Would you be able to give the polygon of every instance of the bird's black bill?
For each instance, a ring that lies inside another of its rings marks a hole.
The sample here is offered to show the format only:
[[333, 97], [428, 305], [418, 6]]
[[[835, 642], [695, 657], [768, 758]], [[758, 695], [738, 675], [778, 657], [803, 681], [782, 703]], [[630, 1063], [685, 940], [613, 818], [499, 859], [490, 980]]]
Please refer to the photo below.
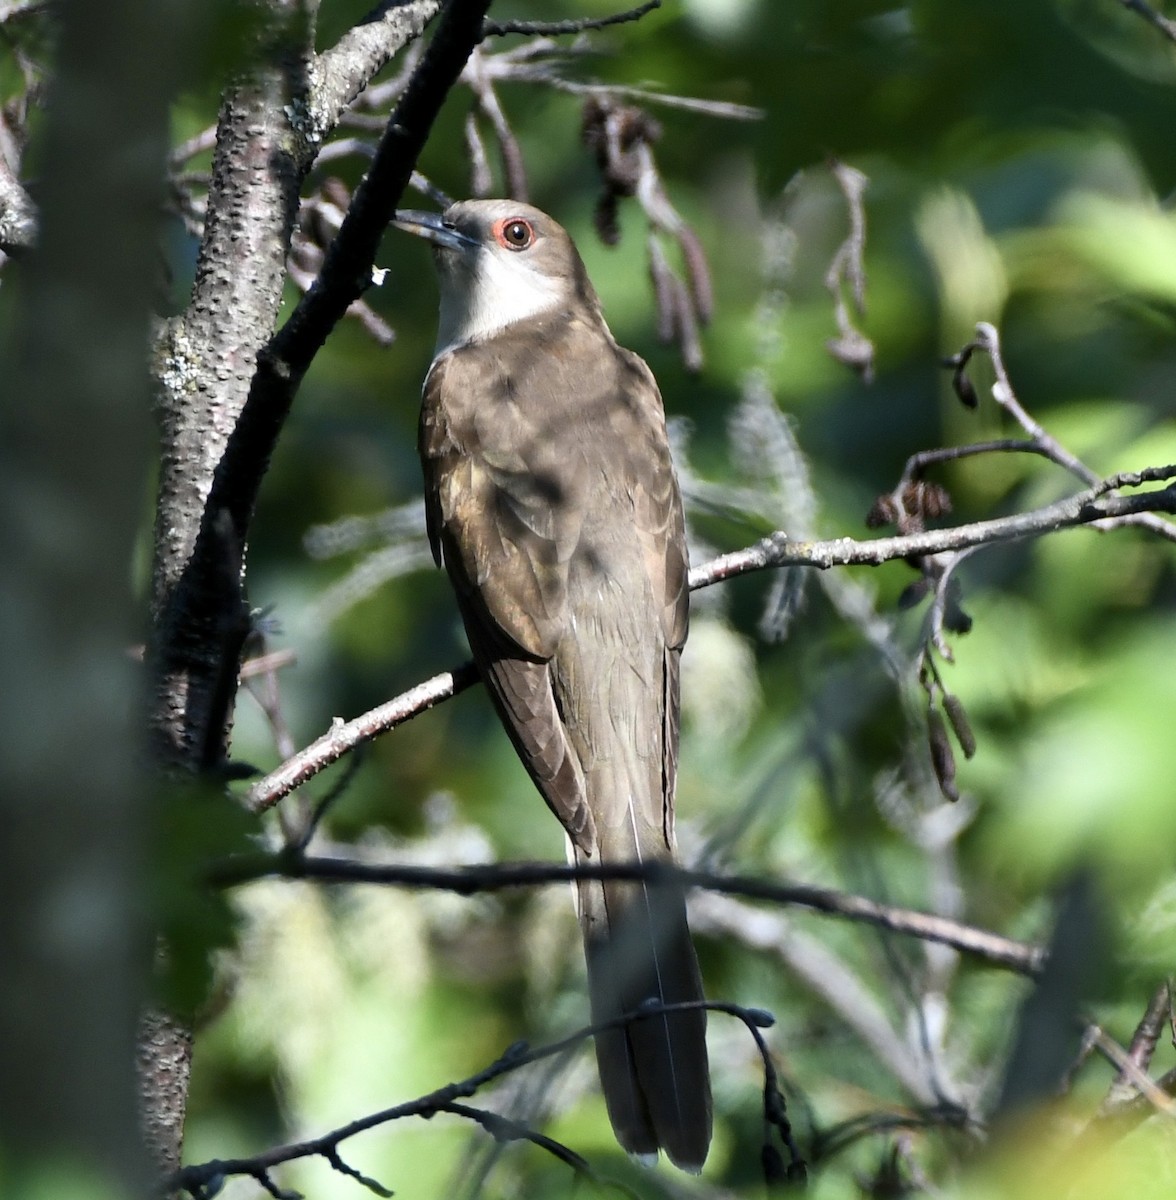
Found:
[[401, 210], [396, 212], [392, 222], [396, 227], [446, 248], [458, 250], [470, 248], [478, 244], [476, 240], [461, 232], [452, 225], [446, 223], [442, 214], [411, 210]]

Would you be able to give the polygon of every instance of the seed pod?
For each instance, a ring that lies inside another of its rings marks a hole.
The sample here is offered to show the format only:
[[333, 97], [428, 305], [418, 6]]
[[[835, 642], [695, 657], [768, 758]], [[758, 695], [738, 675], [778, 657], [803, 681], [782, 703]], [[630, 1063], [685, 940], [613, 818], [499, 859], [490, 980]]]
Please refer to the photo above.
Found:
[[959, 604], [955, 598], [949, 595], [946, 600], [944, 612], [944, 625], [950, 632], [963, 635], [969, 633], [973, 625], [973, 620]]
[[957, 397], [964, 406], [973, 410], [978, 407], [979, 401], [975, 386], [960, 367], [954, 372], [952, 378], [952, 386]]
[[904, 611], [913, 608], [925, 598], [930, 589], [930, 583], [926, 576], [922, 576], [906, 586], [900, 594], [897, 601], [897, 607]]
[[955, 782], [956, 766], [955, 759], [948, 736], [942, 714], [937, 708], [929, 708], [928, 713], [928, 737], [933, 768], [941, 790], [945, 798], [953, 802], [959, 800], [959, 792]]
[[894, 524], [898, 516], [898, 509], [892, 495], [884, 493], [877, 497], [866, 516], [865, 520], [868, 528], [874, 529]]
[[779, 1188], [787, 1182], [787, 1172], [783, 1157], [777, 1148], [769, 1142], [764, 1142], [761, 1151], [761, 1161], [765, 1183], [769, 1189]]
[[976, 751], [976, 740], [965, 710], [959, 698], [952, 694], [945, 694], [943, 698], [943, 704], [949, 722], [966, 759], [971, 759]]
[[941, 484], [919, 479], [910, 483], [904, 491], [903, 496], [904, 504], [908, 511], [916, 513], [923, 517], [936, 518], [950, 513], [952, 509], [950, 494]]

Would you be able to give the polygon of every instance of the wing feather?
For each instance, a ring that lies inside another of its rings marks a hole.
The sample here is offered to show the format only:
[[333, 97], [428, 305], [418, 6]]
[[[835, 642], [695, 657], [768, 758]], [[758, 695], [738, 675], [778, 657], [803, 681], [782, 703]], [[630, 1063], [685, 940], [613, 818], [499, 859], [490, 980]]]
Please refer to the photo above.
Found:
[[512, 405], [509, 385], [481, 356], [468, 354], [444, 357], [427, 376], [420, 429], [420, 449], [425, 478], [427, 527], [435, 559], [444, 563], [454, 583], [472, 651], [498, 711], [528, 773], [574, 843], [585, 853], [593, 853], [596, 839], [582, 771], [560, 714], [548, 665], [566, 625], [568, 563], [576, 542], [579, 518], [555, 486], [556, 465], [539, 432]]

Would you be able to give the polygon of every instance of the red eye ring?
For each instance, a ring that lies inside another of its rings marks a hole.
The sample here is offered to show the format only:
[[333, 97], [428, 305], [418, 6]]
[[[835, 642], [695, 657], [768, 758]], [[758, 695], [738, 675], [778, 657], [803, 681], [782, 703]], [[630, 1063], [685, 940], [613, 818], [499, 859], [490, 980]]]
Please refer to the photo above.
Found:
[[526, 250], [534, 243], [535, 235], [531, 223], [522, 217], [513, 217], [501, 220], [495, 223], [493, 231], [496, 242], [505, 249], [516, 251]]

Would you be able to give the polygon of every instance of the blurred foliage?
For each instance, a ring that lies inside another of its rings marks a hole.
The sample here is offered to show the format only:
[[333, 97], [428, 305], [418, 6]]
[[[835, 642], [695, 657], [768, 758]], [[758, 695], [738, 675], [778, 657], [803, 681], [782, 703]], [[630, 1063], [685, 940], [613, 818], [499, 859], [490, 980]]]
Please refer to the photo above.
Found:
[[[979, 411], [959, 406], [941, 364], [984, 319], [1001, 328], [1009, 374], [1025, 407], [1098, 474], [1176, 461], [1176, 222], [1166, 201], [1176, 186], [1176, 48], [1115, 0], [995, 0], [976, 6], [933, 0], [669, 0], [646, 19], [592, 36], [598, 53], [567, 68], [579, 77], [762, 108], [750, 124], [663, 106], [657, 156], [672, 201], [697, 230], [713, 269], [717, 305], [698, 376], [657, 340], [638, 209], [623, 207], [621, 249], [604, 248], [592, 233], [595, 169], [579, 138], [579, 99], [531, 84], [502, 87], [502, 104], [523, 148], [533, 199], [574, 232], [618, 339], [651, 362], [680, 435], [698, 561], [782, 526], [823, 536], [866, 536], [864, 514], [918, 449], [1019, 433], [987, 398], [985, 364], [976, 365]], [[1014, 937], [1048, 942], [1057, 896], [1078, 870], [1090, 872], [1113, 939], [1113, 961], [1081, 1006], [1123, 1044], [1175, 959], [1176, 589], [1172, 545], [1140, 530], [1078, 531], [975, 553], [958, 571], [974, 626], [940, 670], [971, 716], [979, 751], [957, 770], [963, 800], [946, 806], [934, 785], [915, 670], [924, 614], [895, 607], [913, 573], [901, 563], [816, 577], [746, 577], [698, 595], [686, 663], [679, 833], [685, 856], [721, 868], [822, 884], [951, 915]], [[198, 1041], [186, 1156], [192, 1161], [242, 1154], [333, 1127], [476, 1072], [516, 1039], [553, 1039], [587, 1019], [577, 934], [566, 889], [471, 899], [267, 881], [234, 894], [239, 935]], [[1171, 1195], [1176, 1187], [1172, 1127], [1153, 1121], [1122, 1137], [1095, 1117], [1114, 1071], [1088, 1060], [1064, 1102], [999, 1124], [991, 1140], [918, 1114], [938, 1098], [985, 1120], [1001, 1092], [1025, 981], [939, 948], [791, 910], [772, 914], [776, 939], [754, 944], [705, 916], [697, 924], [708, 993], [774, 1011], [772, 1038], [801, 1144], [838, 1148], [813, 1164], [813, 1196], [915, 1195], [924, 1179], [959, 1199]], [[420, 531], [355, 539], [340, 555], [312, 557], [310, 531], [409, 505], [421, 492], [415, 442], [419, 387], [431, 355], [436, 293], [425, 246], [389, 231], [380, 258], [389, 278], [367, 299], [398, 335], [382, 350], [353, 322], [339, 328], [307, 377], [267, 481], [250, 549], [250, 595], [281, 623], [270, 644], [297, 656], [280, 674], [282, 712], [297, 746], [467, 656], [447, 582], [421, 555]], [[561, 857], [561, 839], [477, 688], [378, 741], [320, 832], [339, 852], [429, 863]], [[711, 1024], [717, 1131], [703, 1180], [634, 1168], [614, 1146], [588, 1053], [506, 1081], [489, 1104], [538, 1123], [643, 1197], [759, 1194], [760, 1086], [755, 1053], [742, 1028], [716, 1016]], [[575, 1190], [570, 1170], [533, 1145], [494, 1146], [485, 1134], [443, 1117], [386, 1126], [344, 1145], [344, 1158], [406, 1197], [559, 1196]], [[865, 332], [877, 347], [876, 378], [868, 385], [827, 353], [837, 329], [824, 275], [849, 223], [830, 155], [868, 174]], [[983, 456], [938, 470], [960, 522], [1018, 511], [1077, 490], [1076, 481], [1032, 455]], [[174, 115], [177, 141], [209, 125], [241, 31], [227, 14], [217, 44], [194, 48], [193, 85]], [[462, 128], [471, 96], [452, 95], [420, 167], [457, 197], [471, 186]], [[241, 697], [233, 754], [267, 769], [281, 758], [261, 708]], [[288, 1168], [282, 1182], [317, 1198], [365, 1194], [317, 1160]], [[605, 14], [608, 0], [496, 4], [496, 19]], [[163, 866], [187, 872], [209, 829], [168, 820]], [[887, 1043], [926, 1087], [913, 1095], [864, 1032], [863, 1002], [873, 1006]], [[322, 7], [320, 44], [328, 45], [366, 11], [369, 0], [337, 0]], [[846, 977], [825, 973], [833, 1000], [800, 971], [797, 947], [816, 944]], [[196, 245], [178, 228], [171, 245], [180, 304]], [[210, 908], [193, 938], [202, 946], [224, 940]], [[353, 184], [363, 163], [351, 158], [329, 168]], [[223, 1196], [260, 1195], [255, 1182], [232, 1180]], [[858, 1118], [861, 1136], [829, 1139], [833, 1127]], [[329, 592], [356, 570], [352, 602]], [[1173, 1066], [1165, 1044], [1152, 1073]]]

